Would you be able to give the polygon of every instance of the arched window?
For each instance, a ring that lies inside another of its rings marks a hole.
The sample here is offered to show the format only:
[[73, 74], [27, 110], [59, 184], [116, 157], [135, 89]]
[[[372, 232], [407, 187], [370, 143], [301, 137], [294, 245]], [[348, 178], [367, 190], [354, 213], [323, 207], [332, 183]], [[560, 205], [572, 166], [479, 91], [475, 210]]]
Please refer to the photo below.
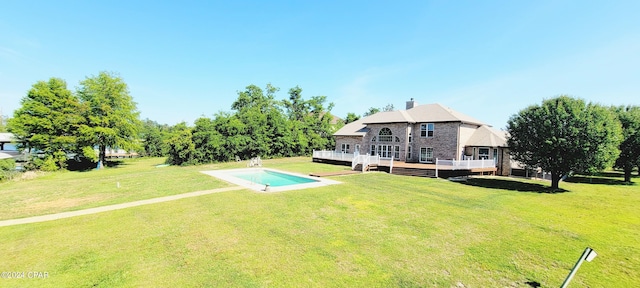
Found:
[[378, 141], [383, 142], [392, 142], [393, 140], [392, 131], [388, 128], [385, 127], [380, 130], [378, 137]]
[[371, 141], [374, 142], [376, 142], [376, 136], [373, 136]]
[[400, 142], [400, 138], [396, 136], [395, 138], [395, 142]]

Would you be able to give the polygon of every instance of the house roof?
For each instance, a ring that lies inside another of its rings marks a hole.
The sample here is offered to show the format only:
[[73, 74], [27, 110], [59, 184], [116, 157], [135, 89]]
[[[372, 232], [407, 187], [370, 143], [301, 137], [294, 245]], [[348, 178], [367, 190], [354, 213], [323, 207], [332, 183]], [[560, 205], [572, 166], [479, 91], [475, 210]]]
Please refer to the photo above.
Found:
[[498, 147], [506, 147], [507, 145], [506, 135], [508, 134], [504, 131], [497, 130], [486, 125], [483, 125], [477, 129], [467, 142], [467, 146], [475, 146]]
[[433, 123], [442, 122], [459, 122], [478, 125], [485, 125], [484, 123], [474, 118], [441, 105], [442, 104], [425, 104], [406, 110], [387, 111], [381, 112], [362, 118], [357, 121], [348, 124], [337, 131], [334, 135], [339, 136], [364, 136], [368, 130], [366, 127], [367, 124], [404, 123], [425, 123], [429, 122]]
[[347, 124], [334, 133], [334, 136], [360, 136], [364, 137], [369, 130], [363, 122], [364, 118], [363, 118]]
[[397, 110], [395, 111], [389, 111], [379, 112], [362, 119], [364, 124], [389, 123], [415, 123], [415, 120], [404, 110]]
[[415, 121], [420, 123], [425, 122], [461, 122], [471, 124], [484, 125], [484, 123], [472, 117], [454, 110], [448, 107], [435, 103], [437, 104], [431, 104], [419, 105], [406, 111]]

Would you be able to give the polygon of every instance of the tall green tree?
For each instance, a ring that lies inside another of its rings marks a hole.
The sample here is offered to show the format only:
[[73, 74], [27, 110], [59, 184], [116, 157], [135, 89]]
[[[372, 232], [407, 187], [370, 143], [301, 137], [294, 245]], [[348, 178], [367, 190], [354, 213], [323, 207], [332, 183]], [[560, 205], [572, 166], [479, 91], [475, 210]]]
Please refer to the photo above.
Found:
[[184, 122], [178, 124], [173, 127], [171, 135], [166, 142], [168, 149], [168, 156], [166, 162], [173, 165], [187, 165], [196, 164], [195, 155], [195, 144], [192, 135], [192, 128], [189, 128]]
[[324, 149], [332, 147], [333, 135], [333, 128], [332, 123], [333, 117], [330, 112], [333, 107], [333, 103], [329, 103], [325, 108], [326, 96], [314, 96], [307, 100], [302, 97], [302, 89], [297, 86], [289, 90], [289, 99], [282, 102], [287, 110], [288, 117], [290, 124], [292, 133], [291, 137], [294, 142], [294, 154], [299, 155], [308, 155], [313, 149]]
[[614, 107], [613, 109], [621, 123], [623, 134], [623, 139], [619, 146], [620, 154], [615, 163], [616, 168], [624, 169], [624, 181], [630, 183], [632, 170], [640, 164], [640, 106], [622, 106], [620, 107]]
[[394, 111], [395, 109], [394, 105], [391, 103], [388, 104], [382, 108], [372, 107], [370, 107], [368, 111], [363, 114], [363, 117], [366, 117], [377, 113], [382, 112]]
[[202, 117], [196, 120], [193, 128], [186, 127], [186, 125], [174, 132], [167, 143], [170, 147], [168, 163], [181, 165], [219, 161], [229, 161], [237, 158], [246, 159], [253, 157], [273, 157], [294, 156], [307, 154], [313, 149], [323, 149], [334, 146], [332, 133], [336, 126], [331, 122], [333, 117], [329, 112], [334, 105], [330, 103], [325, 108], [326, 96], [315, 96], [308, 100], [302, 98], [300, 86], [289, 89], [289, 98], [282, 101], [275, 100], [275, 94], [279, 89], [270, 84], [263, 89], [253, 84], [238, 92], [238, 97], [232, 104], [233, 112], [219, 112], [213, 119]]
[[514, 159], [529, 166], [538, 167], [551, 173], [552, 179], [551, 187], [557, 190], [561, 178], [568, 175], [571, 171], [591, 173], [609, 167], [617, 157], [617, 148], [621, 139], [621, 129], [620, 124], [609, 110], [601, 106], [593, 104], [587, 104], [582, 100], [572, 98], [568, 96], [561, 96], [543, 101], [541, 105], [533, 105], [512, 116], [508, 121], [507, 130], [509, 134], [508, 143], [512, 155]]
[[335, 139], [333, 138], [333, 134], [336, 130], [333, 123], [334, 116], [330, 112], [335, 104], [331, 103], [328, 103], [325, 108], [326, 96], [313, 96], [308, 101], [310, 108], [310, 113], [307, 121], [307, 126], [310, 131], [311, 138], [310, 149], [306, 151], [303, 151], [304, 155], [309, 155], [313, 150], [332, 149], [335, 145]]
[[347, 124], [353, 122], [354, 122], [360, 119], [360, 116], [356, 115], [355, 113], [349, 112], [344, 122]]
[[363, 117], [366, 117], [380, 112], [382, 110], [378, 109], [380, 108], [370, 107], [368, 111], [363, 114]]
[[216, 128], [216, 121], [206, 117], [200, 117], [195, 122], [195, 127], [193, 128], [192, 137], [194, 144], [194, 160], [199, 163], [206, 163], [216, 161], [223, 161], [230, 160], [225, 154], [224, 147], [225, 141], [221, 133]]
[[276, 134], [276, 128], [282, 121], [283, 115], [274, 96], [279, 89], [268, 83], [264, 91], [256, 85], [250, 85], [246, 87], [245, 91], [238, 92], [238, 99], [232, 104], [232, 108], [236, 111], [234, 117], [244, 124], [244, 140], [249, 142], [241, 150], [236, 152], [242, 158], [247, 158], [259, 156], [264, 157], [272, 156], [276, 154], [274, 149], [280, 145], [276, 142], [280, 139]]
[[121, 77], [107, 72], [100, 72], [97, 76], [89, 77], [80, 82], [80, 87], [77, 93], [86, 108], [85, 116], [87, 120], [85, 124], [81, 126], [80, 131], [85, 146], [98, 147], [100, 168], [105, 160], [107, 147], [124, 149], [129, 151], [139, 148], [137, 138], [140, 126], [139, 113], [134, 102], [127, 85]]
[[248, 156], [244, 155], [246, 147], [251, 141], [250, 136], [246, 134], [247, 129], [247, 125], [238, 118], [236, 114], [225, 112], [220, 112], [215, 116], [214, 123], [215, 128], [222, 136], [224, 140], [224, 145], [219, 158], [213, 160], [220, 161], [228, 161], [234, 159], [236, 155], [242, 159], [246, 159]]
[[46, 154], [49, 159], [57, 164], [58, 168], [64, 168], [67, 154], [77, 151], [77, 132], [79, 127], [85, 123], [82, 114], [83, 110], [79, 101], [67, 87], [66, 82], [59, 78], [51, 78], [47, 81], [37, 81], [21, 101], [21, 107], [14, 112], [14, 117], [8, 122], [8, 130], [24, 143], [22, 148], [26, 148], [39, 150]]
[[168, 151], [168, 147], [166, 143], [170, 136], [171, 130], [171, 126], [164, 124], [160, 124], [155, 121], [145, 119], [142, 123], [142, 128], [141, 128], [139, 137], [142, 141], [142, 155], [147, 156], [156, 157], [160, 157], [167, 156]]

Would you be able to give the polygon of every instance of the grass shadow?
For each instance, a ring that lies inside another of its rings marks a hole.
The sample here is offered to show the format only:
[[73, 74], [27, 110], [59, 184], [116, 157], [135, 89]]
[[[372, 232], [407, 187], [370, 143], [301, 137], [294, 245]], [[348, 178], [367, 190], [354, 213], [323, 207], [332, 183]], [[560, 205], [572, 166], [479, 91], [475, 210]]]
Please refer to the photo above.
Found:
[[119, 168], [122, 166], [130, 165], [122, 160], [106, 160], [104, 161], [104, 165], [105, 167], [114, 168]]
[[[97, 167], [97, 163], [84, 159], [79, 160], [71, 159], [67, 161], [67, 170], [71, 171], [84, 172], [95, 170]], [[114, 168], [119, 168], [123, 166], [130, 165], [122, 160], [107, 160], [103, 163], [105, 167]]]
[[513, 191], [523, 192], [542, 193], [560, 193], [569, 192], [568, 190], [562, 189], [552, 189], [549, 185], [545, 185], [534, 183], [530, 183], [513, 180], [490, 178], [470, 178], [465, 181], [457, 182], [465, 185], [480, 187], [485, 188], [506, 190]]
[[[632, 183], [624, 182], [624, 178], [622, 174], [613, 172], [603, 172], [597, 174], [593, 176], [577, 175], [565, 179], [565, 182], [573, 183], [590, 184], [618, 185], [634, 185], [633, 181]], [[611, 177], [617, 177], [615, 179]]]
[[541, 287], [541, 284], [539, 282], [535, 281], [528, 281], [524, 283], [528, 285], [531, 287], [538, 288], [536, 287]]

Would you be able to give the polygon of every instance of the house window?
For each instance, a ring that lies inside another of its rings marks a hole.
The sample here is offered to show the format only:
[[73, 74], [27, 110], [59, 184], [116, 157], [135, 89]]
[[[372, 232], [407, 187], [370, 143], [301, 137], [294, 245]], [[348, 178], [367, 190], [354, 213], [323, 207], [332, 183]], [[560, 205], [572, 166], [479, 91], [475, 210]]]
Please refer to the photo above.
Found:
[[412, 148], [413, 147], [409, 146], [407, 148], [407, 155], [406, 160], [410, 160], [412, 157]]
[[420, 137], [424, 137], [422, 138], [429, 137], [433, 137], [434, 135], [434, 125], [435, 124], [431, 123], [420, 124]]
[[494, 163], [497, 164], [498, 162], [498, 149], [493, 149], [493, 155]]
[[400, 156], [400, 146], [396, 145], [395, 147], [394, 145], [394, 152], [393, 157], [395, 160], [399, 160]]
[[356, 152], [359, 153], [360, 151], [360, 144], [355, 144], [355, 148], [354, 153]]
[[489, 148], [479, 148], [478, 151], [478, 159], [489, 159]]
[[413, 140], [412, 133], [409, 133], [408, 142], [411, 143], [412, 143], [412, 138]]
[[350, 145], [351, 144], [343, 143], [341, 145], [341, 152], [345, 153], [349, 153]]
[[392, 152], [392, 146], [390, 145], [378, 145], [378, 151], [377, 151], [381, 158], [391, 158]]
[[370, 155], [376, 155], [376, 145], [371, 145]]
[[388, 128], [387, 129], [386, 127], [381, 129], [378, 135], [378, 141], [381, 142], [389, 142], [393, 141], [392, 131]]
[[373, 136], [371, 142], [376, 142], [376, 136]]
[[396, 136], [395, 138], [395, 142], [399, 143], [400, 142], [400, 138]]
[[421, 162], [432, 163], [433, 161], [433, 148], [429, 147], [421, 147], [420, 150], [420, 157], [419, 161]]

